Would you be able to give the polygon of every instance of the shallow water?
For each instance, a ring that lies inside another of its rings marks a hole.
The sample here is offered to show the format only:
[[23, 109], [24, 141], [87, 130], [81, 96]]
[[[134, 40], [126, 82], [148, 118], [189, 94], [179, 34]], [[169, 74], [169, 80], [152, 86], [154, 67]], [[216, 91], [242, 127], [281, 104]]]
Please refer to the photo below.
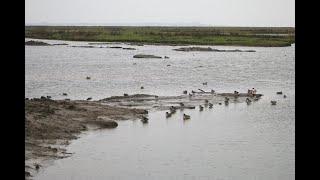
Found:
[[[166, 120], [164, 111], [149, 113], [149, 123], [144, 125], [138, 120], [120, 121], [117, 129], [107, 130], [100, 130], [85, 133], [68, 147], [68, 151], [75, 153], [71, 158], [55, 161], [48, 167], [40, 170], [34, 179], [294, 179], [295, 171], [295, 46], [274, 48], [252, 47], [210, 46], [219, 49], [229, 49], [254, 50], [258, 52], [182, 52], [172, 51], [172, 46], [150, 46], [132, 46], [139, 49], [135, 51], [105, 48], [75, 48], [63, 46], [43, 47], [26, 46], [26, 97], [39, 97], [43, 95], [51, 95], [53, 99], [63, 99], [62, 92], [68, 92], [68, 98], [75, 99], [85, 99], [91, 96], [95, 100], [115, 95], [142, 93], [161, 95], [180, 95], [184, 89], [189, 91], [198, 89], [209, 90], [213, 89], [219, 92], [245, 92], [249, 88], [255, 88], [264, 95], [261, 100], [248, 104], [244, 103], [216, 106], [199, 113], [198, 107], [194, 110], [187, 109]], [[145, 53], [170, 57], [170, 59], [135, 59], [131, 57], [139, 53]], [[72, 45], [89, 45], [85, 42], [66, 42]], [[192, 116], [190, 120], [182, 120], [183, 112]], [[283, 91], [287, 98], [277, 95], [275, 91]], [[278, 102], [276, 106], [270, 106], [270, 99]], [[58, 43], [66, 41], [56, 41], [42, 40], [51, 43]], [[201, 82], [208, 82], [208, 86], [203, 86]], [[86, 80], [86, 76], [91, 76], [92, 80]], [[139, 89], [143, 85], [145, 89]], [[120, 44], [124, 47], [130, 46]]]

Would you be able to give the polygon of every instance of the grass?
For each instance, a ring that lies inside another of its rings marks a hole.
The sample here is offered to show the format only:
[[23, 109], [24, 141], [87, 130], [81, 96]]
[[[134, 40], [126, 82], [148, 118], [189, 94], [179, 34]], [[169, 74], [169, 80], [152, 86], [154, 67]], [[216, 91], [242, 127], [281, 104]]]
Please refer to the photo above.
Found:
[[295, 28], [287, 27], [137, 27], [115, 26], [25, 26], [25, 38], [50, 39], [61, 40], [84, 41], [111, 42], [125, 42], [141, 44], [157, 44], [180, 45], [224, 45], [247, 46], [257, 46], [270, 47], [289, 46], [295, 42]]

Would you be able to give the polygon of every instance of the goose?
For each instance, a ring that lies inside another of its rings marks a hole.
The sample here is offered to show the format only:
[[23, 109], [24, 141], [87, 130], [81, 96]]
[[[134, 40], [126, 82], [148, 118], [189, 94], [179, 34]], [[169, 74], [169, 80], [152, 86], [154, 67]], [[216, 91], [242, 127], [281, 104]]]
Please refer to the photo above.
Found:
[[276, 101], [271, 101], [272, 106], [273, 105], [276, 105]]
[[184, 89], [183, 94], [187, 94], [187, 90], [185, 90]]
[[183, 114], [183, 119], [185, 120], [186, 119], [190, 119], [190, 115]]
[[180, 102], [180, 105], [183, 106], [184, 106], [184, 103]]
[[280, 94], [281, 96], [282, 92], [281, 90], [280, 92], [276, 92], [276, 94]]
[[166, 112], [166, 117], [168, 117], [166, 118], [171, 117], [171, 113]]
[[201, 105], [199, 105], [199, 110], [202, 111], [204, 107]]

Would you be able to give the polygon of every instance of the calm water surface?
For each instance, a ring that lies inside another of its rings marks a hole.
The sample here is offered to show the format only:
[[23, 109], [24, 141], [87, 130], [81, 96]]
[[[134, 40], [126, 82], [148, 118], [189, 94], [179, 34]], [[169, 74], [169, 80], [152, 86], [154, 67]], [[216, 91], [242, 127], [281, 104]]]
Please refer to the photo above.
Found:
[[[68, 92], [68, 98], [75, 99], [84, 99], [91, 97], [96, 100], [114, 95], [141, 93], [161, 95], [180, 95], [185, 88], [190, 91], [200, 89], [209, 90], [213, 89], [219, 92], [232, 92], [236, 90], [244, 93], [248, 88], [254, 87], [264, 95], [261, 100], [254, 102], [249, 105], [244, 103], [215, 106], [211, 109], [205, 109], [202, 113], [197, 109], [180, 111], [171, 118], [166, 119], [164, 111], [149, 113], [149, 123], [144, 125], [138, 120], [120, 121], [117, 129], [107, 130], [99, 130], [83, 133], [80, 139], [73, 141], [67, 151], [75, 153], [72, 157], [55, 161], [45, 168], [41, 169], [34, 179], [221, 179], [295, 179], [295, 46], [273, 48], [251, 47], [211, 46], [218, 49], [236, 49], [247, 50], [252, 49], [258, 51], [253, 53], [199, 52], [182, 52], [172, 51], [173, 46], [130, 46], [123, 44], [118, 45], [125, 47], [136, 47], [136, 51], [106, 48], [75, 48], [63, 46], [38, 47], [26, 46], [26, 85], [25, 93], [26, 97], [39, 97], [43, 95], [51, 95], [53, 99], [64, 99], [62, 92]], [[170, 59], [135, 59], [131, 57], [139, 53], [143, 53], [170, 57]], [[88, 45], [87, 42], [77, 42], [42, 40], [51, 43], [60, 43], [65, 42], [71, 45]], [[182, 120], [183, 112], [192, 115], [190, 120]], [[277, 95], [275, 91], [283, 91], [287, 98]], [[270, 99], [278, 102], [276, 106], [270, 106]], [[208, 82], [208, 86], [203, 86], [201, 82]], [[91, 80], [86, 80], [86, 76], [92, 76]], [[139, 89], [143, 85], [145, 89]]]

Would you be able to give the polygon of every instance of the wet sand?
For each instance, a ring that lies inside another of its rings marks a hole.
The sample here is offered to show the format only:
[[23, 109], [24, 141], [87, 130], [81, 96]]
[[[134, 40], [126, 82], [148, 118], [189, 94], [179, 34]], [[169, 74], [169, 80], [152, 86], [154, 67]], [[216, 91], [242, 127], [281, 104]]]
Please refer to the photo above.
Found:
[[[206, 107], [205, 99], [214, 105], [227, 105], [230, 103], [241, 103], [245, 102], [247, 97], [251, 100], [258, 100], [261, 98], [252, 97], [246, 93], [240, 93], [236, 99], [234, 93], [224, 93], [196, 92], [191, 95], [185, 94], [178, 96], [160, 96], [143, 94], [139, 94], [124, 96], [114, 96], [97, 101], [69, 100], [55, 100], [34, 98], [30, 100], [25, 100], [25, 165], [26, 177], [30, 177], [36, 172], [38, 168], [42, 168], [47, 161], [57, 159], [66, 158], [72, 155], [66, 151], [65, 147], [69, 144], [71, 140], [77, 139], [77, 135], [84, 131], [93, 130], [99, 128], [106, 128], [105, 123], [112, 120], [114, 121], [135, 119], [139, 119], [142, 115], [147, 116], [146, 110], [150, 111], [167, 110], [173, 105], [178, 109], [188, 108], [194, 110], [196, 106], [203, 105]], [[225, 97], [230, 98], [229, 103], [225, 103]], [[182, 102], [184, 106], [179, 105]]]

